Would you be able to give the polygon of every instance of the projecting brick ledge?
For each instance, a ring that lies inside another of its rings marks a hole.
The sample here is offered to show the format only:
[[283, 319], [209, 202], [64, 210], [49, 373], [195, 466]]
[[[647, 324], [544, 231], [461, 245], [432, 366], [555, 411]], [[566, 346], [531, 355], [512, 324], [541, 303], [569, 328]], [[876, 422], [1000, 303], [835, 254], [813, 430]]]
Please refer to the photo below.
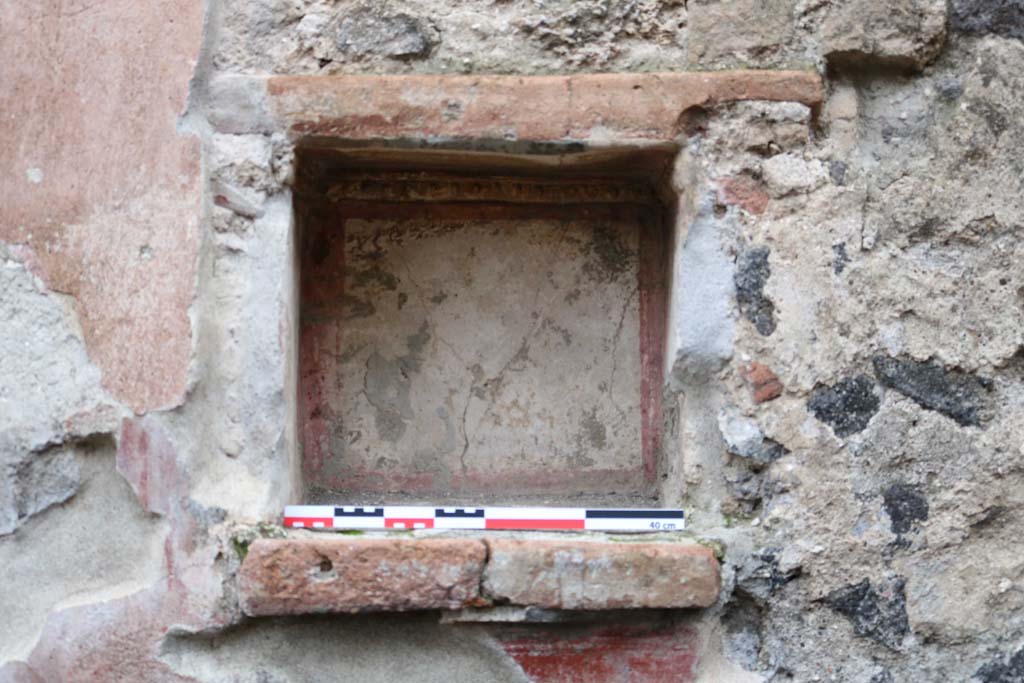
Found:
[[359, 539], [325, 536], [321, 538], [259, 539], [252, 543], [240, 570], [239, 587], [243, 611], [252, 616], [332, 612], [399, 611], [426, 609], [455, 609], [478, 603], [480, 580], [487, 555], [485, 543], [472, 539], [401, 539], [379, 538]]
[[452, 610], [468, 606], [487, 606], [491, 601], [558, 609], [688, 608], [713, 605], [720, 590], [720, 567], [711, 550], [697, 544], [684, 542], [632, 542], [614, 543], [584, 540], [538, 540], [481, 538], [355, 538], [326, 535], [257, 540], [251, 545], [238, 575], [242, 609], [251, 616], [260, 616], [331, 612], [395, 611], [430, 609]]
[[627, 543], [576, 543], [569, 541], [540, 541], [489, 539], [490, 555], [484, 574], [484, 591], [491, 599], [555, 609], [591, 610], [625, 608], [677, 608], [706, 607], [716, 602], [720, 589], [719, 565], [711, 549], [695, 544], [631, 542]]

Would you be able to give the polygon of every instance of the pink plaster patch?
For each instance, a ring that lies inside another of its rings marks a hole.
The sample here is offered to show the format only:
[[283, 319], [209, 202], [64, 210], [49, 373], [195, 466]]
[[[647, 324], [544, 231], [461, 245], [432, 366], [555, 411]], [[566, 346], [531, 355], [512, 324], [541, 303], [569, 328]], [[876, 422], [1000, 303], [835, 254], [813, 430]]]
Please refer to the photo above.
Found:
[[[121, 0], [93, 3], [43, 2], [6, 3], [0, 33], [0, 82], [11, 85], [0, 94], [0, 168], [0, 194], [4, 199], [0, 241], [27, 246], [35, 255], [25, 263], [50, 289], [73, 296], [90, 358], [102, 371], [104, 388], [137, 412], [178, 404], [185, 392], [191, 337], [188, 308], [194, 296], [202, 186], [199, 140], [181, 135], [174, 124], [186, 105], [189, 83], [202, 40], [203, 4], [182, 0], [154, 4]], [[40, 64], [59, 64], [61, 68], [39, 68]]]
[[117, 471], [128, 481], [145, 510], [165, 515], [171, 511], [171, 504], [176, 495], [178, 472], [175, 451], [173, 445], [160, 429], [154, 419], [144, 418], [125, 418], [122, 422], [117, 454]]

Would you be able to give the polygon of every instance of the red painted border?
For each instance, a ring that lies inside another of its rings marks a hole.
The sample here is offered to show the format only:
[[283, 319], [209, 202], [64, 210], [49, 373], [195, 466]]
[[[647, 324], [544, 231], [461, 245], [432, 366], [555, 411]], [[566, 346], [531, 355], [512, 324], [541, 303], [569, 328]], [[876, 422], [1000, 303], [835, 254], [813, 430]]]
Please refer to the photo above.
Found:
[[641, 224], [639, 252], [638, 282], [640, 301], [641, 406], [641, 432], [644, 481], [650, 486], [655, 483], [661, 445], [664, 350], [667, 322], [667, 272], [668, 266], [667, 229], [660, 216], [654, 215]]
[[322, 316], [334, 311], [340, 315], [344, 292], [345, 248], [345, 220], [335, 212], [313, 210], [300, 216], [302, 232], [300, 251], [300, 321], [298, 402], [303, 475], [306, 483], [319, 481], [326, 464], [331, 456], [331, 428], [336, 423], [329, 400], [328, 382], [335, 382], [335, 391], [340, 392], [341, 374], [334, 369], [334, 360], [341, 351], [342, 336], [334, 333], [333, 348], [324, 348], [332, 330], [336, 330], [336, 320], [320, 321]]

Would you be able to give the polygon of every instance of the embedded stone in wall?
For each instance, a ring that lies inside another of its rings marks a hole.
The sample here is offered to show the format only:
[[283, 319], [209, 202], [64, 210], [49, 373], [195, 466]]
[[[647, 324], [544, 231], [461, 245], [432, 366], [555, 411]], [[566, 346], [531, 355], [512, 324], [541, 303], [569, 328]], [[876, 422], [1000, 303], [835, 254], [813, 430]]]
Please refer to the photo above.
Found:
[[865, 374], [859, 376], [844, 379], [832, 386], [818, 386], [812, 393], [807, 405], [816, 418], [829, 425], [838, 437], [845, 437], [863, 430], [878, 411], [881, 401], [875, 393], [874, 384]]
[[946, 0], [899, 0], [882, 3], [869, 0], [855, 0], [830, 5], [822, 27], [822, 48], [826, 59], [833, 65], [856, 67], [877, 66], [919, 70], [938, 55], [945, 42]]
[[515, 22], [517, 29], [545, 50], [558, 55], [571, 65], [600, 65], [610, 62], [623, 53], [629, 53], [634, 43], [649, 42], [658, 46], [657, 53], [664, 53], [664, 61], [669, 61], [685, 47], [687, 9], [684, 0], [642, 0], [624, 3], [608, 3], [601, 0], [562, 0], [554, 3], [535, 4], [532, 8], [534, 12]]
[[1024, 40], [1024, 5], [1018, 0], [953, 0], [951, 9], [950, 24], [953, 30], [961, 33], [977, 35], [995, 35]]
[[746, 175], [737, 175], [723, 179], [719, 183], [719, 200], [725, 204], [737, 206], [750, 213], [756, 215], [763, 214], [771, 199], [765, 190], [762, 182]]
[[827, 173], [822, 162], [815, 160], [806, 160], [795, 154], [784, 153], [774, 155], [762, 164], [762, 169], [765, 185], [772, 196], [778, 198], [796, 194], [808, 194], [826, 183]]
[[336, 46], [342, 54], [357, 58], [376, 56], [407, 60], [426, 58], [439, 40], [439, 33], [433, 23], [428, 20], [401, 12], [389, 12], [373, 5], [363, 5], [355, 8], [341, 17], [337, 27]]
[[764, 336], [770, 336], [775, 330], [774, 303], [764, 295], [764, 290], [771, 273], [768, 259], [770, 251], [767, 247], [756, 247], [743, 252], [738, 259], [734, 279], [737, 303], [743, 316], [753, 324], [759, 333]]
[[997, 659], [984, 665], [976, 672], [974, 677], [982, 683], [1015, 683], [1024, 679], [1024, 647], [1005, 660]]
[[784, 387], [774, 372], [768, 366], [755, 361], [747, 364], [742, 371], [743, 376], [750, 386], [753, 399], [755, 403], [762, 403], [776, 399], [782, 394]]
[[689, 24], [687, 62], [692, 65], [752, 64], [771, 65], [786, 61], [787, 46], [795, 36], [794, 13], [795, 0], [734, 0], [727, 2], [719, 0], [691, 0], [687, 4]]
[[719, 414], [718, 419], [719, 428], [725, 441], [729, 453], [749, 460], [758, 465], [765, 465], [775, 461], [789, 453], [785, 447], [773, 440], [766, 438], [756, 421], [741, 415], [732, 410], [724, 410]]
[[977, 426], [981, 423], [985, 410], [985, 392], [991, 388], [991, 383], [975, 376], [953, 370], [947, 370], [933, 360], [924, 362], [906, 359], [877, 356], [872, 360], [875, 372], [881, 383], [907, 396], [924, 408], [936, 411], [954, 420], [962, 426]]
[[892, 532], [897, 535], [897, 544], [902, 545], [907, 544], [905, 536], [921, 523], [929, 518], [929, 504], [919, 487], [903, 483], [897, 483], [889, 486], [883, 492], [883, 503], [885, 510], [889, 517]]
[[898, 578], [892, 580], [879, 582], [874, 585], [866, 578], [861, 581], [836, 590], [829, 594], [826, 599], [827, 604], [835, 610], [849, 619], [858, 635], [868, 637], [893, 650], [898, 650], [910, 630], [907, 614], [903, 580]]

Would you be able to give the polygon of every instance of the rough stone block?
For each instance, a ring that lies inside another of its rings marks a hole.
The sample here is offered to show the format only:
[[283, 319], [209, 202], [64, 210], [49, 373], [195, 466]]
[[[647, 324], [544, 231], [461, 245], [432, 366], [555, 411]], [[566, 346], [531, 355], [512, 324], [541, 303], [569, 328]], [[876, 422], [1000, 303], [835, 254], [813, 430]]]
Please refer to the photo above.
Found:
[[945, 41], [946, 0], [903, 0], [881, 3], [867, 0], [833, 4], [822, 24], [822, 49], [827, 60], [834, 65], [877, 66], [919, 70], [938, 55]]
[[440, 38], [439, 32], [431, 21], [403, 13], [390, 13], [369, 7], [358, 7], [343, 17], [338, 25], [336, 39], [339, 52], [356, 57], [379, 56], [404, 60], [421, 59], [427, 57]]
[[484, 542], [473, 539], [439, 539], [319, 537], [315, 538], [259, 539], [252, 543], [240, 570], [239, 583], [243, 611], [252, 616], [331, 612], [396, 611], [427, 609], [458, 609], [478, 602], [480, 580], [487, 554]]
[[719, 565], [711, 549], [695, 544], [659, 543], [618, 543], [489, 539], [490, 557], [484, 576], [484, 592], [495, 599], [505, 599], [512, 603], [560, 609], [675, 608], [706, 607], [716, 602], [720, 588]]
[[796, 155], [790, 154], [779, 154], [765, 161], [763, 165], [764, 182], [770, 195], [774, 197], [782, 197], [794, 194], [802, 194], [809, 193], [820, 187], [826, 182], [827, 173], [820, 161], [808, 161]]
[[768, 464], [788, 454], [788, 449], [771, 439], [766, 438], [755, 420], [738, 414], [734, 411], [730, 410], [721, 412], [718, 417], [719, 429], [726, 443], [727, 451], [734, 455], [751, 460], [762, 465]]
[[734, 277], [737, 304], [745, 318], [752, 323], [761, 335], [768, 336], [774, 332], [776, 324], [774, 317], [774, 304], [763, 292], [771, 273], [769, 258], [770, 250], [766, 247], [756, 247], [745, 251], [739, 256]]
[[693, 65], [706, 65], [728, 63], [772, 63], [778, 61], [794, 35], [793, 14], [793, 0], [692, 0], [687, 4], [689, 24], [688, 62]]
[[1020, 40], [1024, 38], [1024, 4], [1017, 0], [953, 0], [951, 9], [950, 24], [953, 31], [973, 35], [996, 35]]

